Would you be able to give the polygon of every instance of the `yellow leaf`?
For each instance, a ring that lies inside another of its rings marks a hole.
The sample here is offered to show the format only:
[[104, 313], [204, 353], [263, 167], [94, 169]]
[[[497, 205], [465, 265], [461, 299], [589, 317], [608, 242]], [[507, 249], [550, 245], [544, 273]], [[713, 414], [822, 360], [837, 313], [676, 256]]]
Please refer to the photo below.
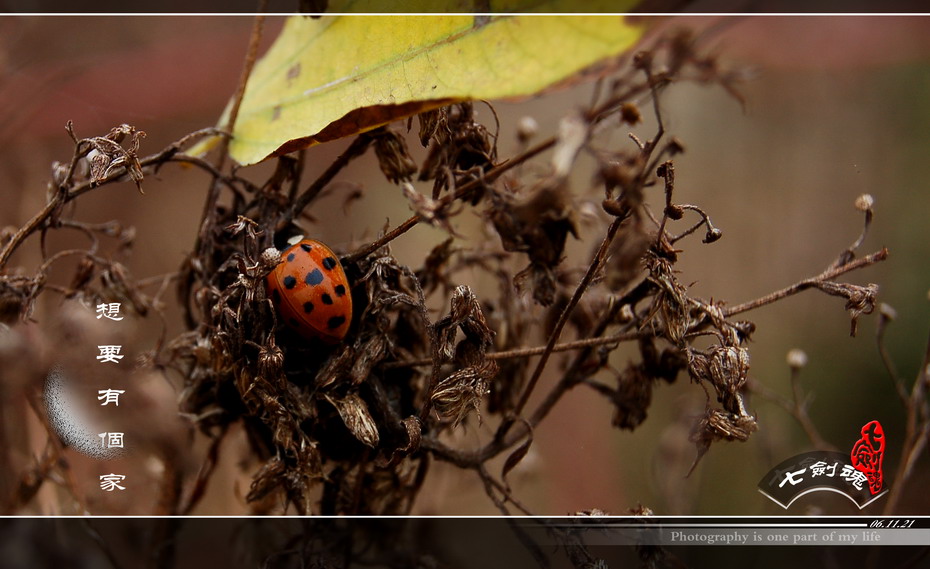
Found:
[[[627, 50], [640, 37], [641, 29], [621, 16], [477, 16], [469, 15], [397, 16], [354, 16], [291, 17], [273, 45], [253, 70], [240, 108], [229, 152], [239, 164], [251, 164], [318, 143], [362, 132], [431, 108], [462, 100], [510, 98], [534, 94], [598, 62]], [[219, 123], [226, 122], [226, 112]]]

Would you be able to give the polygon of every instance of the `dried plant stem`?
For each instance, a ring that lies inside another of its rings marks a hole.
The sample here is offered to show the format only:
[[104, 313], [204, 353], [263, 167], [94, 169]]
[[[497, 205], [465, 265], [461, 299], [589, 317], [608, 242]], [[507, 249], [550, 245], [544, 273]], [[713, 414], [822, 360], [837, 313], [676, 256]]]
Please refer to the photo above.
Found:
[[[246, 57], [233, 100], [226, 126], [228, 132], [233, 132], [238, 115], [251, 72], [257, 59], [258, 51], [262, 36], [265, 18], [264, 13], [268, 6], [268, 0], [260, 0], [251, 33]], [[226, 137], [221, 140], [216, 167], [221, 170], [226, 159], [230, 138]]]
[[55, 435], [49, 435], [49, 441], [39, 462], [29, 471], [24, 474], [13, 493], [4, 505], [3, 510], [5, 515], [13, 514], [20, 508], [32, 500], [46, 480], [59, 459], [59, 455], [51, 441]]
[[[247, 54], [243, 67], [226, 126], [227, 132], [233, 132], [241, 104], [252, 69], [256, 60], [264, 24], [264, 15], [258, 14], [254, 20]], [[212, 242], [209, 237], [216, 224], [216, 205], [220, 195], [220, 177], [215, 176], [204, 204], [200, 227], [194, 249], [201, 259], [208, 259], [207, 250]], [[222, 172], [227, 157], [230, 137], [223, 137], [221, 141], [215, 167], [216, 172]], [[264, 12], [267, 8], [268, 0], [259, 0], [259, 12]], [[203, 270], [210, 271], [213, 267], [203, 267]]]
[[[568, 318], [605, 260], [610, 246], [622, 222], [628, 217], [629, 213], [616, 217], [609, 227], [599, 249], [566, 307], [562, 311], [551, 333], [546, 347], [510, 416], [503, 421], [495, 436], [494, 443], [501, 443], [515, 420], [522, 412], [536, 386], [555, 345]], [[652, 94], [653, 107], [657, 122], [657, 130], [655, 135], [640, 147], [646, 165], [637, 176], [639, 187], [643, 187], [647, 178], [655, 169], [655, 164], [650, 164], [653, 153], [665, 132], [658, 97], [658, 90], [664, 83], [655, 79], [649, 66], [645, 64], [643, 68], [648, 80], [648, 88]], [[605, 103], [600, 109], [592, 109], [587, 113], [588, 118], [600, 116], [603, 110], [617, 104], [620, 99], [616, 97]], [[661, 154], [653, 158], [657, 161], [661, 158]]]
[[877, 328], [876, 335], [876, 339], [880, 355], [883, 365], [888, 373], [897, 394], [902, 407], [906, 409], [908, 407], [909, 397], [905, 386], [902, 380], [898, 375], [896, 369], [884, 342], [884, 335], [890, 318], [885, 317], [884, 310], [880, 310], [881, 314]]
[[42, 457], [32, 469], [23, 475], [18, 486], [7, 503], [3, 504], [3, 511], [11, 513], [17, 510], [32, 500], [41, 488], [45, 481], [50, 479], [52, 473], [57, 467], [64, 483], [64, 487], [75, 501], [83, 514], [88, 512], [86, 502], [78, 491], [71, 472], [66, 462], [61, 459], [65, 446], [60, 440], [49, 422], [37, 392], [33, 392], [26, 395], [28, 405], [42, 424], [48, 435], [47, 443]]
[[32, 218], [13, 235], [11, 239], [0, 253], [0, 271], [4, 268], [9, 258], [22, 242], [27, 237], [42, 225], [57, 208], [65, 203], [65, 193], [59, 191], [55, 193], [54, 197], [47, 203], [45, 207]]
[[836, 267], [831, 267], [819, 275], [804, 280], [785, 288], [748, 302], [723, 309], [724, 316], [728, 317], [764, 306], [813, 287], [818, 283], [829, 281], [841, 275], [876, 263], [885, 260], [889, 254], [886, 247], [879, 251]]
[[[486, 493], [504, 517], [507, 516], [511, 529], [517, 538], [534, 558], [539, 566], [543, 568], [549, 567], [549, 556], [542, 551], [539, 544], [534, 541], [520, 525], [510, 521], [511, 512], [506, 508], [506, 502], [510, 502], [525, 515], [530, 516], [534, 514], [513, 497], [511, 492], [502, 484], [493, 478], [482, 463], [475, 468], [484, 486]], [[496, 489], [503, 497], [497, 496]]]
[[[511, 169], [534, 157], [538, 154], [554, 146], [556, 138], [552, 137], [515, 157], [496, 166], [485, 173], [482, 178], [472, 180], [457, 188], [455, 192], [444, 196], [438, 200], [441, 206], [445, 206], [455, 200], [466, 196], [483, 184], [492, 182], [502, 174]], [[418, 224], [423, 218], [419, 215], [414, 215], [381, 237], [372, 242], [345, 256], [341, 261], [345, 264], [354, 263], [383, 247]]]
[[414, 215], [373, 242], [348, 255], [341, 260], [345, 264], [349, 264], [365, 257], [381, 248], [408, 231], [418, 224], [421, 219], [420, 215]]
[[903, 491], [904, 486], [912, 471], [913, 467], [920, 455], [926, 448], [930, 434], [930, 409], [928, 409], [927, 394], [930, 387], [930, 338], [927, 345], [921, 367], [905, 408], [906, 414], [906, 429], [900, 462], [895, 473], [894, 481], [890, 485], [889, 496], [884, 509], [884, 515], [895, 513]]
[[362, 134], [356, 138], [348, 148], [299, 196], [295, 199], [292, 206], [284, 215], [278, 225], [278, 230], [283, 225], [292, 221], [306, 208], [333, 179], [338, 173], [354, 159], [364, 154], [372, 140], [369, 136]]
[[[637, 339], [641, 336], [641, 332], [632, 332], [622, 333], [607, 337], [594, 337], [556, 344], [549, 352], [561, 352], [604, 345], [608, 345]], [[536, 346], [527, 348], [521, 348], [491, 353], [487, 354], [487, 359], [496, 360], [510, 359], [535, 356], [540, 355], [547, 351], [548, 346]], [[432, 359], [423, 358], [416, 360], [389, 362], [383, 365], [384, 370], [411, 367], [418, 367], [432, 365]]]
[[228, 430], [228, 425], [223, 425], [222, 430], [211, 440], [207, 455], [199, 471], [193, 488], [187, 502], [183, 508], [179, 508], [181, 515], [189, 515], [195, 506], [198, 504], [205, 494], [207, 485], [214, 471], [218, 461], [219, 451], [221, 444]]
[[561, 334], [562, 330], [574, 308], [578, 303], [606, 258], [609, 248], [622, 222], [626, 218], [616, 217], [609, 227], [604, 238], [587, 271], [572, 296], [569, 302], [562, 311], [559, 318], [550, 335], [545, 349], [542, 354], [513, 411], [513, 416], [504, 422], [498, 432], [498, 437], [502, 437], [513, 423], [513, 419], [521, 414], [531, 395]]
[[[0, 253], [0, 271], [4, 268], [10, 257], [26, 238], [43, 226], [56, 210], [83, 194], [91, 190], [113, 182], [117, 180], [126, 174], [126, 168], [119, 168], [105, 178], [94, 183], [86, 181], [69, 189], [63, 184], [44, 207], [15, 233]], [[218, 170], [208, 163], [198, 158], [177, 153], [180, 148], [192, 140], [213, 134], [219, 134], [216, 128], [207, 128], [187, 135], [159, 152], [155, 154], [140, 160], [141, 166], [157, 166], [169, 161], [186, 162], [205, 169], [218, 179], [222, 179]], [[76, 161], [81, 152], [77, 147], [72, 164]]]
[[826, 450], [836, 450], [836, 448], [825, 440], [820, 434], [810, 417], [807, 411], [807, 402], [801, 390], [800, 381], [800, 369], [792, 366], [791, 371], [792, 401], [793, 403], [791, 412], [803, 429], [811, 442], [816, 448]]
[[[557, 138], [553, 136], [537, 144], [514, 157], [501, 163], [484, 173], [482, 178], [468, 182], [457, 188], [454, 193], [446, 195], [439, 199], [440, 206], [444, 206], [467, 195], [481, 185], [492, 182], [504, 173], [520, 165], [556, 145]], [[346, 256], [342, 259], [343, 263], [354, 263], [376, 251], [416, 226], [423, 218], [419, 215], [414, 215], [381, 237]], [[661, 85], [651, 84], [647, 86], [636, 86], [614, 96], [595, 109], [589, 111], [584, 115], [592, 127], [601, 122], [619, 108], [621, 103], [650, 89], [654, 93]], [[660, 114], [656, 114], [659, 118], [659, 129], [657, 135], [648, 142], [649, 147], [642, 149], [649, 155], [664, 132]], [[642, 180], [650, 169], [646, 168], [641, 175]], [[654, 102], [656, 110], [659, 105]]]
[[[485, 486], [486, 491], [488, 495], [504, 515], [511, 515], [506, 507], [506, 502], [510, 502], [525, 515], [533, 515], [531, 511], [523, 505], [520, 501], [516, 499], [505, 485], [498, 481], [487, 471], [486, 467], [482, 464], [475, 469]], [[497, 497], [494, 490], [497, 490], [503, 497], [502, 499]]]
[[[137, 280], [136, 285], [141, 288], [143, 288], [155, 284], [160, 284], [161, 286], [159, 290], [161, 293], [165, 287], [165, 283], [179, 279], [180, 273], [176, 271], [159, 275], [155, 275]], [[156, 297], [160, 296], [156, 293]]]
[[[555, 406], [564, 394], [586, 377], [581, 371], [585, 363], [590, 356], [593, 346], [583, 348], [578, 352], [561, 379], [538, 405], [527, 421], [533, 427], [539, 425], [542, 421]], [[591, 337], [600, 337], [616, 316], [624, 302], [620, 302], [601, 319]], [[518, 440], [523, 434], [520, 429], [512, 433], [504, 443], [508, 446]], [[627, 332], [634, 323], [629, 323], [619, 334], [635, 334], [639, 337], [650, 332], [637, 331]], [[638, 291], [645, 290], [646, 287], [639, 286], [634, 289], [632, 294]]]
[[[199, 167], [220, 181], [230, 189], [235, 189], [216, 167], [201, 158], [181, 153], [181, 148], [192, 140], [212, 135], [226, 136], [226, 132], [213, 128], [207, 128], [187, 135], [180, 140], [169, 145], [157, 153], [153, 154], [138, 161], [142, 167], [155, 167], [155, 169], [168, 162], [174, 162], [187, 163]], [[103, 179], [95, 182], [85, 181], [72, 187], [66, 196], [65, 203], [70, 201], [89, 191], [114, 182], [125, 176], [127, 172], [125, 168], [119, 168]]]
[[798, 370], [792, 368], [791, 378], [793, 398], [789, 399], [769, 389], [762, 384], [754, 380], [749, 380], [748, 386], [752, 392], [769, 401], [781, 407], [798, 422], [815, 448], [822, 450], [837, 451], [836, 447], [825, 440], [819, 433], [808, 414], [806, 406], [802, 401], [802, 395], [798, 379]]

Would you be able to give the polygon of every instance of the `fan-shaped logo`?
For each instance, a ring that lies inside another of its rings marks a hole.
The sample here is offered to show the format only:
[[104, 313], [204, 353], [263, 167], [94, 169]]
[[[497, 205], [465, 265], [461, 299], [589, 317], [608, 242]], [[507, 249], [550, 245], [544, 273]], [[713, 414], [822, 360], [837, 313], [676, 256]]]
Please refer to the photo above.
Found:
[[758, 484], [759, 492], [786, 509], [802, 496], [819, 491], [831, 491], [845, 496], [862, 509], [882, 496], [889, 490], [883, 486], [882, 464], [885, 447], [885, 435], [879, 421], [871, 421], [861, 428], [859, 440], [855, 442], [849, 455], [833, 451], [815, 451], [797, 455], [782, 462], [768, 472]]

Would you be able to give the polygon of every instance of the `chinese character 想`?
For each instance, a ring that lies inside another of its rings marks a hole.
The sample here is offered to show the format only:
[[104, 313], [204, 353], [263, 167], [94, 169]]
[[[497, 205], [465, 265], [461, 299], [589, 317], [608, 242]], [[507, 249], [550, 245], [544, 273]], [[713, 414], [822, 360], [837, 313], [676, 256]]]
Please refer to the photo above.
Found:
[[102, 316], [115, 321], [120, 321], [124, 317], [118, 316], [121, 304], [119, 303], [105, 303], [97, 305], [96, 310], [98, 314], [96, 318], [100, 319]]
[[846, 481], [852, 483], [858, 490], [862, 490], [862, 485], [867, 482], [867, 476], [862, 472], [854, 468], [850, 465], [844, 465], [842, 470], [841, 475]]
[[102, 400], [101, 406], [104, 406], [110, 403], [114, 403], [118, 407], [119, 395], [124, 393], [126, 391], [124, 390], [105, 389], [107, 390], [98, 390], [98, 400]]
[[112, 362], [113, 363], [120, 363], [117, 361], [125, 356], [119, 354], [121, 347], [120, 345], [98, 345], [98, 349], [100, 350], [100, 355], [96, 357], [102, 363]]
[[102, 440], [102, 446], [105, 448], [124, 448], [123, 443], [124, 433], [120, 432], [105, 432], [97, 434]]
[[[779, 488], [783, 487], [786, 482], [789, 482], [793, 486], [799, 483], [803, 480], [800, 475], [806, 472], [807, 468], [803, 468], [793, 472], [786, 472], [784, 480], [779, 484]], [[799, 476], [799, 478], [795, 479], [794, 476]]]
[[120, 490], [125, 490], [125, 487], [119, 485], [119, 482], [121, 482], [125, 479], [125, 475], [121, 475], [112, 473], [110, 474], [100, 476], [100, 486], [102, 490], [111, 492], [117, 489]]

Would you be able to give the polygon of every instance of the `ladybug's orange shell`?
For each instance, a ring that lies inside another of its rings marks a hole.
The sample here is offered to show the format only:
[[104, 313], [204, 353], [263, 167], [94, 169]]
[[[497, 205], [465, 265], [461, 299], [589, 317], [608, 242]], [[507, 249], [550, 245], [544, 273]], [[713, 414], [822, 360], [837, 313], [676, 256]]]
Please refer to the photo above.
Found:
[[336, 256], [326, 245], [314, 240], [305, 239], [290, 247], [282, 253], [282, 261], [267, 277], [268, 292], [285, 324], [308, 339], [319, 339], [331, 345], [342, 340], [348, 331], [352, 317], [352, 299], [344, 271]]

